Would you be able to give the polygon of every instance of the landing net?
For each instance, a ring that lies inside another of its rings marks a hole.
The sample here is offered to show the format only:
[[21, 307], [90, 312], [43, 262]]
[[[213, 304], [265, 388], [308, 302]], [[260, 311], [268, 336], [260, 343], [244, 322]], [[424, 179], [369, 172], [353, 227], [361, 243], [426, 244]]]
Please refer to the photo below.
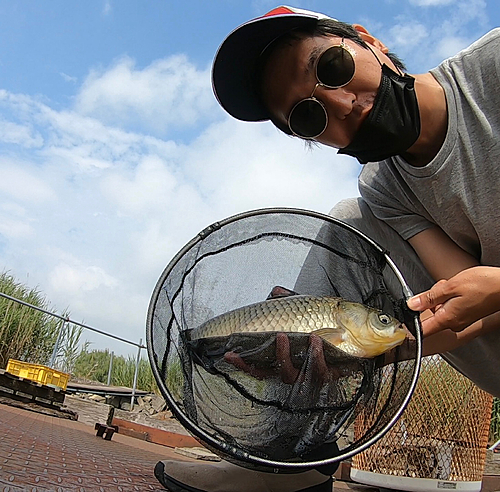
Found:
[[[286, 469], [290, 471], [330, 464], [343, 460], [369, 447], [390, 429], [405, 408], [416, 384], [421, 358], [421, 336], [418, 315], [407, 310], [405, 300], [411, 293], [389, 254], [359, 231], [326, 215], [295, 209], [264, 209], [244, 213], [214, 224], [200, 233], [177, 254], [162, 274], [152, 295], [147, 322], [148, 353], [159, 388], [177, 419], [207, 447], [227, 459], [245, 466]], [[375, 358], [359, 358], [342, 351], [320, 338], [313, 343], [309, 333], [288, 334], [285, 341], [292, 371], [285, 378], [277, 354], [283, 352], [283, 335], [273, 333], [234, 334], [192, 341], [189, 332], [216, 316], [276, 296], [290, 293], [318, 296], [335, 296], [379, 309], [404, 322], [409, 330], [411, 342]], [[371, 424], [361, 435], [352, 433], [353, 422], [361, 412], [372, 414]], [[245, 365], [234, 364], [234, 353]]]

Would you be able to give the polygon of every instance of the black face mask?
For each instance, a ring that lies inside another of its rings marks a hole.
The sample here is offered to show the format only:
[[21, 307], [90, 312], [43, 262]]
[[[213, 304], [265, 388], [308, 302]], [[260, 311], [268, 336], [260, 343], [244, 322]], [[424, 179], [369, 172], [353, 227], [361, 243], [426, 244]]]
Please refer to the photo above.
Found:
[[341, 154], [347, 154], [357, 158], [361, 164], [383, 160], [402, 153], [414, 144], [420, 134], [420, 117], [417, 99], [414, 88], [414, 78], [408, 75], [400, 75], [384, 64], [382, 68], [382, 79], [370, 114], [361, 125], [350, 144], [337, 152]]

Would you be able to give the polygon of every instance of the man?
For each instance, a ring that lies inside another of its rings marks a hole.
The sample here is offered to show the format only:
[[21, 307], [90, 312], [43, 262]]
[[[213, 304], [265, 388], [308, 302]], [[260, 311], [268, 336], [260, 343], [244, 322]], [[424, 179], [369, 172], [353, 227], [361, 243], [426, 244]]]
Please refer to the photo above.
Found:
[[[382, 43], [360, 25], [351, 26], [319, 14], [289, 7], [278, 7], [264, 16], [240, 26], [227, 37], [217, 53], [213, 68], [214, 91], [220, 103], [232, 116], [245, 121], [270, 121], [287, 134], [328, 145], [357, 158], [364, 166], [359, 178], [361, 198], [341, 202], [331, 212], [335, 217], [350, 223], [387, 248], [415, 293], [421, 292], [408, 301], [409, 308], [423, 312], [424, 353], [441, 353], [447, 361], [485, 390], [500, 397], [500, 310], [500, 207], [498, 201], [500, 185], [500, 93], [498, 89], [500, 65], [500, 30], [494, 30], [465, 50], [428, 73], [412, 76], [405, 74], [403, 65]], [[258, 473], [222, 463], [207, 471], [198, 466], [161, 462], [161, 481], [176, 490], [202, 491], [314, 491], [331, 490], [331, 482], [315, 470], [292, 475]]]

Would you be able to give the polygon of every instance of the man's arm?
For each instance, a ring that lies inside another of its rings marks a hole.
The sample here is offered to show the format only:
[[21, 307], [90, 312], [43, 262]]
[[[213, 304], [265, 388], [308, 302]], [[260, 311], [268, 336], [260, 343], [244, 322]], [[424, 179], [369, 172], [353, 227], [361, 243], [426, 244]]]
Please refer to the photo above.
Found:
[[480, 266], [477, 260], [459, 247], [438, 227], [425, 230], [408, 240], [429, 272], [438, 282], [430, 289], [413, 297], [408, 303], [410, 308], [422, 312], [422, 327], [424, 332], [426, 353], [436, 353], [455, 348], [469, 341], [479, 335], [497, 329], [500, 324], [500, 268]]
[[474, 266], [478, 266], [479, 262], [471, 255], [462, 249], [443, 232], [441, 228], [436, 227], [424, 230], [412, 237], [408, 241], [416, 252], [427, 270], [436, 281], [443, 279], [449, 279], [461, 271]]

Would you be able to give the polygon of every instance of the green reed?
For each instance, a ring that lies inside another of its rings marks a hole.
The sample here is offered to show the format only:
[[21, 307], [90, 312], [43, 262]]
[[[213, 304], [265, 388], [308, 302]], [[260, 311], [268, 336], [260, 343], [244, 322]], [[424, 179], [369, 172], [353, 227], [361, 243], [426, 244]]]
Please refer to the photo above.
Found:
[[[20, 360], [27, 362], [45, 364], [49, 362], [62, 321], [56, 318], [0, 296], [0, 368], [5, 368], [9, 358]], [[36, 289], [31, 289], [19, 282], [7, 272], [2, 272], [0, 276], [0, 292], [38, 307], [50, 312], [50, 304], [43, 294]]]
[[[74, 370], [74, 377], [81, 378], [106, 383], [107, 381], [111, 355], [109, 350], [89, 350], [85, 348], [80, 353], [75, 361]], [[113, 356], [111, 379], [110, 384], [118, 386], [132, 387], [134, 378], [136, 363], [136, 357], [132, 355], [126, 356]], [[153, 393], [158, 393], [157, 387], [149, 361], [145, 358], [141, 358], [139, 361], [137, 384], [137, 389], [143, 390]]]

